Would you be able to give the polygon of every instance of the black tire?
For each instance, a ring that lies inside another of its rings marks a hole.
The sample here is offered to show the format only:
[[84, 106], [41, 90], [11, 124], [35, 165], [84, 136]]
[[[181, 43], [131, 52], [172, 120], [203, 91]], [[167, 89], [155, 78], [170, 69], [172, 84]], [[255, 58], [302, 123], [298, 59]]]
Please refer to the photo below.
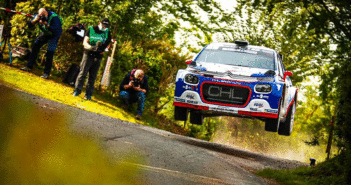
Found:
[[174, 113], [174, 119], [177, 120], [182, 121], [186, 121], [188, 116], [188, 108], [183, 107], [179, 107], [175, 106]]
[[277, 132], [280, 124], [280, 110], [282, 106], [282, 101], [279, 102], [281, 102], [279, 107], [278, 110], [278, 118], [274, 119], [276, 118], [267, 118], [265, 122], [265, 131], [273, 132]]
[[277, 132], [278, 130], [278, 126], [279, 128], [280, 121], [279, 116], [277, 119], [271, 118], [267, 118], [265, 122], [265, 131], [273, 132]]
[[287, 116], [285, 122], [282, 122], [279, 127], [278, 132], [279, 136], [280, 135], [290, 136], [293, 128], [294, 117], [296, 110], [296, 100], [292, 105], [292, 106], [289, 111]]
[[190, 112], [190, 123], [198, 125], [202, 125], [203, 123], [204, 118], [202, 113], [197, 111], [193, 111], [195, 112]]

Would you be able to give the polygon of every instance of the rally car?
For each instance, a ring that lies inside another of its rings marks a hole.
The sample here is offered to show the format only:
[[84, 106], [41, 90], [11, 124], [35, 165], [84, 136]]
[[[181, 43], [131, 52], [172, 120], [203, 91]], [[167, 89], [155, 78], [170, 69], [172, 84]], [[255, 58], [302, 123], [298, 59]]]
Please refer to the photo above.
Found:
[[252, 118], [256, 118], [265, 122], [265, 130], [283, 135], [289, 136], [292, 131], [297, 102], [297, 94], [298, 90], [293, 86], [289, 77], [293, 74], [285, 69], [282, 61], [284, 57], [276, 51], [272, 49], [260, 46], [254, 46], [245, 41], [235, 41], [235, 43], [212, 43], [203, 48], [201, 52], [192, 60], [185, 61], [188, 65], [186, 69], [179, 69], [176, 78], [174, 101], [174, 116], [175, 120], [186, 121], [190, 112], [190, 123], [202, 125], [204, 117], [223, 116], [230, 116]]

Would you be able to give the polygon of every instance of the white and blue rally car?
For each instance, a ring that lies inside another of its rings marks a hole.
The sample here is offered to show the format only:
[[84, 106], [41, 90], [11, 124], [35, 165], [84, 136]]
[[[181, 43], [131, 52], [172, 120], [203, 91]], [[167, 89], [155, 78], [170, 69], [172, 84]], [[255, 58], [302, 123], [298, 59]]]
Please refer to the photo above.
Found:
[[292, 131], [297, 101], [297, 88], [294, 87], [289, 77], [293, 74], [285, 69], [282, 61], [283, 57], [277, 51], [265, 47], [249, 45], [247, 41], [235, 41], [235, 43], [212, 43], [208, 45], [192, 60], [185, 61], [189, 66], [185, 69], [180, 69], [177, 74], [174, 101], [175, 110], [174, 115], [175, 120], [186, 121], [190, 112], [190, 122], [193, 124], [203, 124], [203, 117], [224, 116], [231, 116], [251, 118], [256, 118], [265, 121], [265, 130], [289, 136]]

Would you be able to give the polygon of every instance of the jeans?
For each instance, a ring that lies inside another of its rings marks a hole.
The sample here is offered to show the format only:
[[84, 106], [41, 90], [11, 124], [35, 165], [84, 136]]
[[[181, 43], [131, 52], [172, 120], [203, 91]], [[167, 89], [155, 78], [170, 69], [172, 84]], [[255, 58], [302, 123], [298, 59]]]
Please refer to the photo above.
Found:
[[50, 74], [52, 66], [53, 58], [54, 54], [56, 50], [58, 41], [60, 37], [60, 35], [55, 37], [42, 35], [44, 36], [39, 36], [34, 43], [32, 49], [32, 51], [28, 60], [27, 67], [32, 69], [35, 62], [36, 62], [38, 54], [40, 49], [44, 44], [48, 43], [48, 47], [47, 50], [45, 67], [44, 72], [46, 74]]
[[81, 64], [80, 65], [80, 71], [76, 80], [75, 87], [75, 91], [76, 91], [80, 94], [84, 84], [86, 78], [89, 72], [88, 82], [87, 80], [86, 88], [86, 92], [85, 95], [88, 96], [92, 96], [94, 87], [94, 84], [99, 70], [101, 61], [101, 55], [97, 56], [92, 55], [87, 52], [84, 52]]
[[130, 105], [128, 104], [136, 102], [138, 103], [137, 114], [141, 116], [143, 112], [145, 101], [145, 93], [144, 93], [140, 91], [134, 92], [136, 93], [131, 93], [127, 91], [121, 91], [120, 94], [120, 96], [123, 100], [126, 105]]

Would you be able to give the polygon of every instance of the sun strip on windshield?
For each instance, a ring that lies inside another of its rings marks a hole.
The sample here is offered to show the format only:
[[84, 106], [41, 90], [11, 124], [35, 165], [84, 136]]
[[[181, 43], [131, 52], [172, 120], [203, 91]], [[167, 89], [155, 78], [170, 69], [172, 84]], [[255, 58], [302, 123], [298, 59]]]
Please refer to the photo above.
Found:
[[252, 51], [243, 49], [227, 48], [222, 48], [222, 50], [229, 51], [233, 51], [245, 53], [253, 54], [257, 55], [257, 52], [256, 51]]

